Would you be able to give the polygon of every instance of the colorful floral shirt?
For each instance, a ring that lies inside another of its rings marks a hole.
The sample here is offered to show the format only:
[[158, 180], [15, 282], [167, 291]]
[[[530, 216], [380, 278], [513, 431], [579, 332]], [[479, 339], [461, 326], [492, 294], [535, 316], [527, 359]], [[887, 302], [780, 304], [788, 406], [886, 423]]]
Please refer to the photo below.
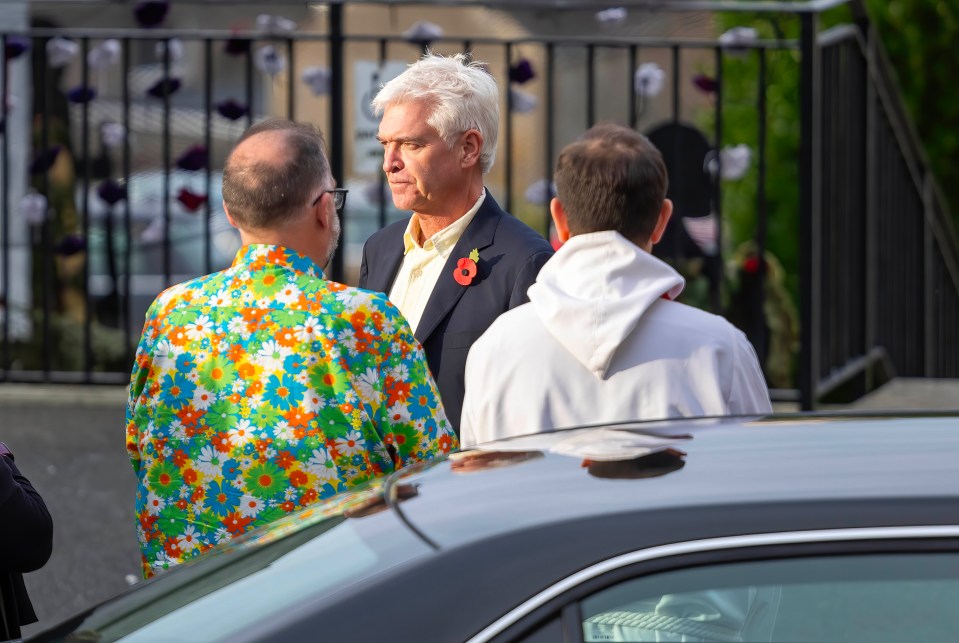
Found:
[[424, 355], [403, 317], [385, 296], [325, 280], [321, 269], [310, 259], [279, 246], [253, 245], [241, 247], [231, 268], [169, 288], [150, 307], [135, 358], [127, 417], [127, 446], [138, 480], [136, 507], [145, 577], [195, 556], [219, 542], [411, 462], [430, 459], [457, 446]]

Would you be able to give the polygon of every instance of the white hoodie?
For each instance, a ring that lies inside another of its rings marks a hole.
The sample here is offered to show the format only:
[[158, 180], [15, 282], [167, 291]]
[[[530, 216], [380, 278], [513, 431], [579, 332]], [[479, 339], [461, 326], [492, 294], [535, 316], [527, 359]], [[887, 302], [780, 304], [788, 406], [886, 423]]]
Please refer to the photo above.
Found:
[[721, 317], [672, 301], [682, 290], [685, 281], [674, 269], [613, 231], [573, 236], [544, 266], [528, 293], [531, 302], [502, 314], [471, 347], [465, 375], [466, 390], [461, 425], [461, 443], [464, 447], [500, 438], [578, 425], [687, 416], [770, 413], [769, 394], [755, 352], [743, 333]]

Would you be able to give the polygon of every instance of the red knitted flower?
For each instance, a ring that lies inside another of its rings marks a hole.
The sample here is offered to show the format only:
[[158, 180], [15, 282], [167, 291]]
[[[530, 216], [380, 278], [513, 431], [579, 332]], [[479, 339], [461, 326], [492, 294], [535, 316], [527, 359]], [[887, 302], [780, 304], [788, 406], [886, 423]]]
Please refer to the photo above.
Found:
[[472, 282], [477, 273], [478, 249], [473, 248], [468, 257], [460, 258], [454, 271], [453, 276], [457, 283], [464, 286], [469, 286]]

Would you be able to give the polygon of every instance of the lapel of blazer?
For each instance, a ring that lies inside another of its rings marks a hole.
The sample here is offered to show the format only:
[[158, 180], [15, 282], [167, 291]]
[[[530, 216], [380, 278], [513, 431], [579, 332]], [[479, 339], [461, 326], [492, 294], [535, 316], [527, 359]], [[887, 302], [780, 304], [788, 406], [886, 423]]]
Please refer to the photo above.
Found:
[[[453, 272], [459, 259], [467, 256], [474, 247], [480, 251], [492, 245], [496, 229], [501, 218], [504, 214], [488, 190], [483, 204], [453, 249], [428, 300], [426, 307], [414, 335], [423, 345], [440, 322], [456, 304], [470, 286], [463, 286], [457, 283], [453, 277]], [[485, 277], [480, 270], [479, 277]]]
[[367, 279], [366, 289], [387, 294], [388, 295], [400, 267], [404, 254], [403, 235], [405, 231], [404, 227], [398, 226], [394, 229], [398, 232], [398, 237], [391, 235], [375, 250], [379, 256], [369, 263], [370, 270]]

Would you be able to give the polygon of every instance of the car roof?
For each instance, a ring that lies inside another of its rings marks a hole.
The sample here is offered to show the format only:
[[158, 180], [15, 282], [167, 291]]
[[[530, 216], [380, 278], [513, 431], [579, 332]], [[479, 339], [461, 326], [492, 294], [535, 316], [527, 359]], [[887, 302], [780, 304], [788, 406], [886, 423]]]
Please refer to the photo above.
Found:
[[[396, 640], [458, 640], [467, 632], [478, 632], [510, 608], [578, 571], [622, 555], [656, 546], [756, 534], [823, 531], [825, 541], [833, 531], [863, 528], [957, 524], [956, 501], [959, 497], [959, 428], [956, 417], [819, 416], [680, 420], [574, 430], [487, 444], [437, 462], [423, 463], [391, 476], [386, 486], [392, 507], [399, 519], [433, 547], [434, 553], [321, 603], [307, 602], [287, 614], [283, 628], [248, 640], [296, 639], [343, 614], [361, 613], [372, 604], [378, 605]], [[615, 450], [617, 436], [622, 451], [637, 447], [621, 438], [672, 436], [655, 446], [660, 452], [597, 472], [589, 461]], [[428, 623], [406, 618], [410, 603], [398, 599], [413, 587], [419, 603], [445, 606]], [[334, 639], [359, 638], [354, 620], [345, 620], [342, 629], [323, 630]], [[523, 447], [501, 459], [483, 453], [515, 448]], [[734, 548], [725, 550], [720, 559], [726, 562], [740, 555]], [[463, 467], [473, 459], [491, 467]]]
[[[834, 505], [907, 503], [916, 499], [959, 500], [959, 416], [805, 415], [756, 418], [721, 418], [626, 424], [558, 432], [482, 445], [479, 450], [494, 451], [522, 447], [517, 453], [489, 468], [465, 472], [456, 459], [475, 457], [469, 451], [451, 456], [447, 462], [406, 476], [405, 480], [420, 487], [415, 502], [398, 503], [397, 509], [426, 539], [449, 547], [512, 531], [606, 517], [666, 511], [675, 514], [732, 506]], [[670, 464], [667, 454], [636, 459], [619, 467], [590, 465], [590, 435], [596, 436], [593, 446], [609, 439], [611, 432], [632, 436], [668, 436], [667, 447], [685, 453]], [[564, 442], [579, 440], [580, 452], [563, 447]]]

